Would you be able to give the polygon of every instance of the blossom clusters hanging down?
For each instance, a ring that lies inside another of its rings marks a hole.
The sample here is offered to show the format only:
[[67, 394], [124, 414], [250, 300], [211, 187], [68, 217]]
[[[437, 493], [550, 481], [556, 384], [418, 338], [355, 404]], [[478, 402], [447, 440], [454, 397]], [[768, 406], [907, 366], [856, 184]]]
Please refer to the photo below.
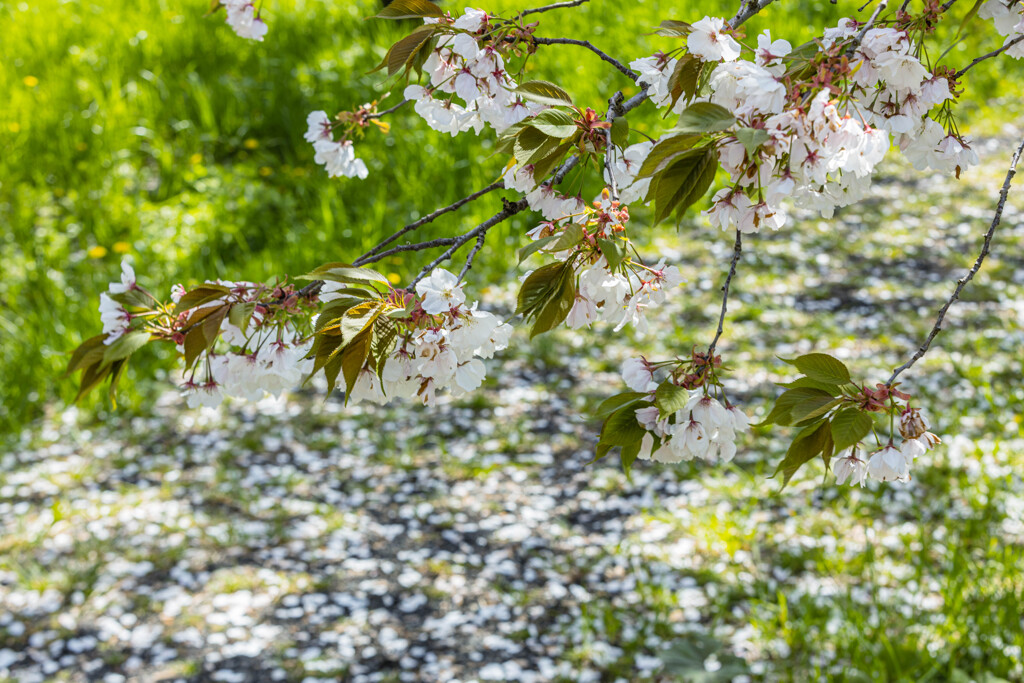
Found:
[[[695, 351], [686, 362], [653, 363], [642, 357], [629, 359], [622, 364], [621, 371], [624, 381], [638, 396], [621, 410], [644, 430], [636, 456], [640, 459], [666, 463], [675, 463], [696, 459], [712, 462], [732, 460], [737, 451], [736, 438], [749, 430], [749, 419], [743, 411], [726, 401], [724, 406], [712, 393], [724, 396], [715, 376], [715, 370], [721, 366], [721, 357]], [[655, 374], [669, 369], [671, 377], [663, 382], [655, 381]]]
[[[447, 390], [455, 397], [476, 390], [485, 378], [485, 366], [481, 359], [492, 358], [494, 353], [507, 347], [513, 328], [492, 314], [466, 302], [463, 285], [453, 273], [437, 268], [415, 286], [415, 293], [391, 289], [380, 302], [368, 301], [357, 303], [348, 300], [351, 294], [335, 294], [351, 288], [340, 282], [328, 282], [321, 295], [322, 301], [354, 305], [345, 309], [348, 319], [370, 320], [362, 330], [369, 338], [384, 340], [376, 352], [368, 351], [354, 382], [349, 388], [348, 400], [384, 404], [395, 398], [410, 398], [426, 404], [433, 404], [438, 393]], [[339, 325], [345, 325], [346, 315], [341, 315]]]
[[[589, 208], [580, 201], [551, 198], [553, 205], [548, 215], [559, 215], [555, 219], [542, 222], [527, 234], [535, 241], [524, 250], [525, 256], [538, 251], [555, 256], [556, 262], [525, 276], [523, 292], [557, 278], [563, 278], [563, 288], [559, 290], [560, 316], [570, 328], [584, 328], [598, 321], [612, 324], [617, 332], [630, 323], [643, 333], [647, 330], [646, 312], [650, 307], [663, 304], [667, 292], [684, 282], [679, 269], [662, 261], [650, 267], [630, 255], [631, 247], [625, 225], [629, 219], [628, 207], [612, 197], [607, 187]], [[520, 305], [537, 311], [538, 322], [548, 329], [562, 319], [542, 317], [540, 312], [550, 310], [525, 300], [521, 293]]]
[[313, 111], [307, 117], [307, 131], [304, 138], [313, 145], [315, 152], [315, 163], [323, 165], [328, 173], [329, 177], [354, 177], [364, 180], [368, 175], [368, 170], [364, 161], [355, 157], [353, 142], [348, 139], [334, 140], [334, 130], [337, 125], [324, 111]]
[[[920, 47], [912, 38], [913, 28], [877, 27], [868, 29], [858, 43], [860, 24], [845, 18], [810, 47], [796, 52], [787, 40], [774, 40], [768, 30], [760, 35], [750, 60], [740, 59], [745, 50], [731, 35], [721, 19], [707, 17], [688, 28], [687, 50], [676, 57], [660, 54], [632, 62], [657, 105], [682, 113], [676, 136], [714, 130], [719, 163], [730, 174], [731, 185], [717, 192], [707, 214], [713, 225], [745, 232], [780, 228], [787, 220], [782, 200], [792, 199], [798, 206], [814, 209], [829, 218], [836, 209], [863, 198], [874, 170], [894, 142], [918, 170], [929, 168], [958, 174], [978, 161], [968, 139], [959, 134], [945, 104], [954, 97], [950, 73], [942, 67], [929, 71], [919, 59]], [[706, 97], [696, 87], [682, 96], [671, 87], [687, 69], [707, 81]], [[718, 119], [709, 129], [706, 117], [710, 114]], [[711, 110], [703, 103], [720, 106]]]
[[[380, 10], [377, 19], [423, 19], [389, 48], [378, 69], [406, 79], [405, 100], [380, 111], [376, 101], [331, 115], [321, 110], [308, 114], [305, 138], [330, 177], [366, 178], [368, 167], [354, 152], [371, 125], [386, 133], [390, 126], [381, 120], [408, 103], [433, 129], [446, 133], [497, 131], [491, 155], [507, 161], [501, 180], [401, 227], [352, 263], [326, 263], [302, 277], [311, 283], [300, 289], [284, 277], [271, 284], [209, 280], [188, 290], [177, 285], [166, 304], [141, 287], [128, 263], [100, 299], [101, 334], [85, 341], [72, 356], [67, 372], [82, 372], [80, 396], [110, 378], [112, 392], [130, 355], [151, 341], [171, 342], [184, 360], [184, 393], [190, 405], [214, 405], [229, 396], [250, 400], [281, 392], [322, 374], [330, 391], [342, 386], [346, 401], [386, 402], [401, 397], [432, 405], [444, 391], [458, 397], [481, 386], [486, 360], [510, 344], [511, 325], [466, 300], [463, 279], [494, 226], [529, 209], [544, 219], [527, 233], [518, 260], [543, 262], [522, 277], [514, 314], [535, 336], [555, 329], [608, 325], [613, 332], [647, 330], [647, 317], [684, 281], [679, 268], [657, 258], [645, 263], [630, 214], [640, 212], [653, 225], [697, 207], [712, 225], [737, 234], [722, 296], [717, 331], [706, 351], [658, 363], [635, 357], [621, 367], [629, 390], [608, 398], [596, 412], [603, 421], [597, 456], [617, 450], [626, 469], [635, 461], [729, 461], [750, 421], [727, 397], [716, 349], [725, 327], [731, 285], [744, 252], [743, 234], [784, 227], [792, 205], [828, 216], [866, 195], [879, 162], [896, 146], [913, 167], [957, 176], [979, 162], [969, 139], [961, 132], [957, 106], [969, 68], [1000, 53], [1024, 58], [1024, 2], [983, 0], [967, 11], [964, 23], [992, 21], [1005, 46], [956, 69], [938, 26], [954, 4], [932, 1], [890, 7], [880, 2], [866, 23], [847, 18], [800, 46], [765, 30], [749, 41], [739, 25], [769, 3], [743, 3], [732, 23], [708, 15], [693, 23], [666, 19], [655, 32], [676, 45], [626, 66], [588, 41], [536, 34], [545, 13], [580, 3], [558, 3], [503, 18], [469, 7], [461, 14], [427, 0], [393, 0]], [[836, 356], [815, 352], [784, 360], [802, 374], [787, 384], [760, 425], [792, 428], [791, 444], [776, 473], [784, 487], [804, 463], [819, 458], [840, 484], [908, 480], [915, 460], [940, 443], [896, 379], [927, 351], [941, 318], [921, 351], [874, 388], [856, 380]], [[562, 43], [591, 51], [635, 83], [588, 107], [558, 84], [526, 77], [533, 55]], [[478, 225], [440, 238], [416, 230], [496, 190], [507, 190], [499, 211]], [[445, 249], [403, 289], [365, 265], [411, 251]], [[256, 5], [244, 0], [222, 1], [237, 34], [260, 41], [267, 32]], [[648, 98], [675, 122], [650, 138], [626, 118]], [[460, 276], [436, 267], [468, 249]], [[605, 188], [592, 203], [582, 197], [599, 175]], [[984, 251], [943, 310], [953, 303], [986, 255]], [[986, 250], [1001, 213], [984, 240]]]
[[[404, 92], [404, 97], [415, 102], [414, 109], [433, 129], [453, 135], [473, 129], [478, 135], [487, 124], [500, 134], [510, 126], [543, 109], [543, 105], [527, 101], [515, 93], [516, 81], [506, 72], [504, 60], [494, 44], [483, 42], [492, 28], [488, 14], [482, 10], [467, 8], [464, 14], [457, 18], [425, 19], [428, 24], [448, 24], [458, 32], [440, 34], [435, 45], [424, 62], [423, 69], [429, 76], [429, 86], [409, 85]], [[457, 102], [455, 96], [463, 101]]]

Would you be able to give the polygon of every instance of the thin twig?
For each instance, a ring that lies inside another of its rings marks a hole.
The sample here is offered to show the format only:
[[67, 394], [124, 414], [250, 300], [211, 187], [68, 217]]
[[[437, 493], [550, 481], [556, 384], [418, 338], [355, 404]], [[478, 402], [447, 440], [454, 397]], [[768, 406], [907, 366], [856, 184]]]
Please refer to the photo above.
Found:
[[890, 386], [902, 372], [908, 369], [927, 353], [933, 340], [939, 333], [946, 314], [949, 309], [959, 298], [962, 291], [980, 269], [986, 257], [989, 253], [992, 239], [995, 231], [1000, 224], [1003, 210], [1006, 203], [1011, 182], [1016, 173], [1016, 167], [1024, 149], [1024, 139], [1012, 156], [1010, 165], [1001, 189], [993, 220], [985, 236], [982, 248], [974, 264], [963, 278], [959, 279], [951, 296], [939, 310], [935, 324], [924, 342], [910, 359], [900, 367], [896, 368], [886, 384]]
[[[615, 148], [612, 135], [613, 126], [611, 125], [605, 130], [606, 140], [605, 167], [608, 174], [608, 184], [613, 202], [619, 200], [619, 190], [612, 165], [614, 160]], [[609, 105], [606, 120], [609, 124], [613, 124], [615, 119], [621, 115], [621, 109], [624, 98], [622, 91], [618, 91], [609, 100]]]
[[708, 351], [709, 357], [713, 359], [715, 350], [718, 342], [723, 333], [731, 282], [735, 274], [738, 262], [742, 253], [742, 233], [737, 229], [732, 259], [728, 274], [722, 289], [723, 294], [721, 310], [716, 335], [709, 346]]
[[433, 221], [443, 214], [454, 211], [466, 204], [488, 193], [504, 187], [504, 179], [500, 179], [483, 188], [445, 207], [439, 209], [403, 227], [358, 258], [354, 265], [359, 265], [362, 260], [374, 255], [386, 246], [409, 232]]
[[459, 275], [458, 280], [462, 282], [472, 266], [477, 253], [482, 249], [486, 240], [486, 233], [482, 233], [477, 237], [477, 241], [476, 243], [468, 255], [464, 265]]
[[852, 55], [860, 44], [868, 31], [872, 26], [881, 13], [885, 10], [888, 4], [888, 0], [880, 0], [874, 11], [866, 23], [865, 23], [848, 48], [847, 53]]
[[726, 23], [733, 29], [737, 28], [742, 24], [758, 13], [775, 0], [747, 0], [741, 3], [740, 9], [735, 16]]
[[619, 71], [635, 82], [639, 75], [620, 62], [596, 47], [590, 41], [567, 38], [556, 38], [534, 37], [533, 42], [539, 45], [545, 45], [566, 44], [575, 45], [586, 48], [597, 55], [603, 60], [614, 66]]
[[406, 243], [376, 254], [358, 259], [351, 264], [356, 267], [372, 263], [377, 262], [389, 256], [408, 251], [420, 251], [434, 247], [451, 245], [455, 243], [458, 238], [452, 237], [444, 237], [415, 243]]
[[385, 110], [368, 114], [364, 117], [367, 119], [377, 119], [394, 112], [406, 105], [413, 100], [403, 99], [401, 102]]
[[[413, 290], [416, 284], [430, 273], [439, 265], [449, 259], [464, 245], [473, 239], [484, 237], [488, 230], [510, 217], [527, 209], [529, 205], [525, 197], [515, 202], [504, 201], [503, 209], [490, 218], [454, 240], [451, 246], [446, 251], [433, 261], [425, 266], [410, 283], [406, 289]], [[562, 181], [567, 173], [573, 169], [580, 161], [580, 156], [574, 156], [566, 160], [544, 185], [555, 186]]]
[[549, 5], [537, 8], [529, 9], [519, 12], [518, 16], [521, 17], [531, 14], [540, 13], [562, 8], [569, 8], [579, 6], [590, 1], [588, 0], [570, 0], [565, 2], [554, 3]]
[[1015, 45], [1024, 41], [1024, 34], [1023, 34], [1007, 42], [1000, 48], [977, 58], [961, 70], [954, 74], [953, 78], [958, 79], [964, 75], [968, 71], [976, 65], [981, 62], [999, 55]]

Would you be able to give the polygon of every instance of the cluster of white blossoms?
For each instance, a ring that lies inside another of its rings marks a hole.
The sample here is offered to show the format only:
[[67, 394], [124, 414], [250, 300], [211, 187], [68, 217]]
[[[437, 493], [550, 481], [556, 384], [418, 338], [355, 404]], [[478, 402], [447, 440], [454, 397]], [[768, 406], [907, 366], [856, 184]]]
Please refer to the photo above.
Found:
[[[422, 68], [430, 77], [430, 86], [410, 85], [404, 90], [404, 97], [415, 102], [414, 109], [433, 129], [454, 135], [470, 130], [480, 133], [486, 124], [492, 126], [499, 134], [512, 125], [544, 109], [543, 105], [527, 102], [513, 92], [517, 84], [505, 71], [503, 58], [492, 45], [481, 45], [477, 37], [483, 35], [490, 28], [488, 15], [482, 10], [466, 8], [465, 13], [451, 23], [452, 27], [465, 32], [441, 35]], [[438, 23], [442, 19], [426, 19], [426, 23]], [[462, 105], [453, 99], [455, 95], [462, 100]]]
[[[491, 358], [495, 352], [507, 347], [513, 328], [494, 315], [467, 303], [458, 277], [443, 269], [437, 269], [415, 286], [419, 300], [409, 320], [396, 321], [400, 341], [378, 370], [368, 365], [362, 369], [347, 398], [351, 401], [368, 401], [382, 405], [395, 398], [412, 398], [429, 405], [434, 403], [438, 392], [448, 389], [455, 397], [476, 390], [485, 379], [485, 366], [481, 359]], [[343, 287], [327, 282], [320, 296], [325, 302], [337, 298], [336, 291]]]
[[620, 200], [625, 204], [629, 204], [643, 201], [646, 197], [650, 188], [651, 178], [636, 179], [636, 177], [654, 146], [652, 141], [644, 141], [615, 151], [611, 164], [607, 165], [604, 172], [605, 182], [609, 185], [613, 178], [618, 189]]
[[863, 487], [868, 479], [886, 482], [896, 480], [905, 481], [910, 478], [910, 467], [914, 460], [941, 443], [939, 437], [928, 431], [928, 425], [918, 409], [907, 408], [901, 415], [899, 423], [899, 432], [903, 438], [898, 447], [891, 440], [882, 448], [870, 454], [867, 461], [858, 457], [855, 448], [850, 454], [835, 461], [833, 468], [839, 486], [849, 480], [850, 484]]
[[[953, 97], [946, 77], [930, 73], [916, 56], [917, 49], [905, 31], [886, 27], [869, 29], [855, 48], [850, 47], [860, 28], [856, 21], [844, 19], [835, 28], [827, 29], [821, 44], [828, 62], [801, 81], [783, 63], [793, 50], [788, 40], [773, 40], [768, 30], [759, 35], [753, 61], [740, 60], [741, 46], [726, 32], [723, 20], [709, 17], [694, 24], [686, 40], [689, 53], [714, 66], [708, 80], [708, 101], [721, 106], [737, 118], [734, 131], [724, 135], [717, 148], [720, 164], [730, 174], [731, 186], [717, 192], [706, 214], [714, 226], [746, 232], [780, 228], [788, 219], [781, 203], [787, 199], [830, 218], [836, 208], [854, 203], [866, 194], [873, 171], [894, 142], [919, 171], [927, 167], [957, 173], [979, 161], [968, 140], [928, 116], [932, 109]], [[632, 62], [654, 103], [663, 108], [671, 102], [670, 81], [678, 61], [661, 54]], [[702, 98], [680, 98], [674, 109], [679, 112]]]
[[[550, 199], [540, 201], [538, 210], [549, 219], [526, 233], [532, 240], [549, 239], [553, 242], [538, 249], [563, 261], [573, 259], [584, 264], [576, 273], [578, 281], [574, 303], [564, 321], [572, 330], [587, 327], [598, 321], [614, 325], [614, 332], [632, 324], [642, 334], [648, 330], [647, 309], [665, 303], [667, 290], [677, 287], [685, 281], [677, 266], [667, 266], [663, 259], [652, 267], [626, 258], [616, 268], [612, 269], [597, 240], [620, 240], [627, 244], [624, 234], [630, 211], [624, 203], [612, 200], [607, 189], [589, 207], [579, 198], [562, 198], [548, 186], [542, 185], [527, 196], [528, 201], [534, 193], [550, 194]], [[579, 241], [567, 242], [553, 238], [575, 224], [580, 226]]]
[[307, 117], [307, 123], [308, 129], [304, 136], [307, 141], [313, 144], [315, 152], [314, 162], [324, 166], [328, 173], [329, 177], [357, 177], [364, 180], [368, 175], [368, 170], [363, 160], [356, 158], [354, 154], [354, 146], [351, 140], [335, 141], [333, 135], [333, 124], [329, 116], [323, 111], [313, 111]]
[[566, 319], [566, 324], [573, 329], [587, 327], [599, 321], [613, 325], [616, 332], [628, 325], [633, 325], [639, 333], [648, 332], [647, 309], [664, 303], [667, 297], [666, 291], [682, 284], [684, 280], [676, 266], [666, 266], [664, 259], [652, 267], [640, 267], [627, 270], [625, 274], [609, 271], [607, 259], [603, 257], [579, 272], [579, 287], [576, 294], [576, 300]]
[[137, 287], [135, 274], [133, 269], [125, 258], [121, 265], [122, 270], [121, 281], [110, 283], [107, 292], [100, 295], [99, 311], [103, 325], [104, 344], [109, 345], [113, 343], [128, 331], [132, 317], [128, 310], [110, 296], [123, 294]]
[[267, 25], [260, 17], [253, 2], [249, 0], [221, 0], [221, 4], [226, 8], [227, 16], [226, 21], [239, 37], [258, 41], [262, 41], [268, 30]]
[[[1024, 35], [1024, 5], [1018, 1], [1008, 0], [988, 0], [978, 9], [978, 16], [985, 19], [992, 19], [997, 32], [1005, 38], [1004, 45]], [[1023, 40], [1006, 49], [1005, 54], [1018, 59], [1024, 58], [1024, 40]]]
[[[313, 368], [313, 360], [305, 359], [311, 344], [289, 324], [271, 323], [263, 318], [263, 309], [257, 306], [245, 332], [225, 318], [218, 329], [220, 343], [201, 360], [194, 372], [188, 373], [182, 386], [182, 392], [189, 407], [205, 406], [212, 407], [219, 406], [227, 396], [248, 401], [258, 400], [269, 394], [278, 397], [284, 392], [298, 387]], [[232, 289], [231, 301], [235, 300], [240, 293], [261, 291], [257, 283], [223, 281], [219, 280], [214, 283]], [[228, 300], [227, 296], [203, 304], [182, 314], [187, 317], [199, 309], [223, 306]], [[172, 292], [172, 301], [178, 302], [184, 290], [178, 286]], [[184, 344], [179, 342], [178, 351], [184, 353]]]
[[[675, 463], [696, 459], [730, 462], [736, 454], [736, 437], [749, 429], [749, 419], [744, 412], [732, 405], [724, 406], [701, 388], [691, 392], [689, 400], [683, 408], [670, 415], [662, 417], [658, 407], [653, 405], [635, 410], [637, 421], [647, 432], [643, 438], [638, 458], [666, 463]], [[632, 390], [649, 393], [647, 400], [653, 402], [658, 384], [653, 377], [653, 366], [643, 357], [625, 360], [621, 368], [623, 379]]]

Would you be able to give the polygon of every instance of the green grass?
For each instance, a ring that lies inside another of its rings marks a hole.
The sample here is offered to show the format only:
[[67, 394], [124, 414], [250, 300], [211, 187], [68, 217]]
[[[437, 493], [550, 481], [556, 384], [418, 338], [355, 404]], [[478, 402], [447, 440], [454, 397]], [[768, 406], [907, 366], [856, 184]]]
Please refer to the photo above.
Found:
[[[299, 274], [324, 261], [352, 259], [396, 227], [495, 178], [505, 160], [488, 155], [489, 140], [436, 134], [410, 112], [392, 117], [393, 131], [387, 139], [375, 133], [357, 147], [372, 171], [368, 181], [331, 180], [312, 163], [312, 150], [302, 139], [305, 115], [315, 109], [337, 110], [381, 97], [390, 89], [395, 102], [403, 86], [367, 73], [408, 25], [363, 21], [376, 3], [285, 0], [265, 4], [270, 33], [262, 45], [235, 38], [220, 15], [204, 18], [205, 0], [74, 3], [44, 0], [28, 3], [0, 1], [0, 227], [0, 374], [3, 378], [0, 432], [22, 427], [49, 404], [70, 400], [74, 382], [58, 378], [70, 349], [98, 331], [97, 296], [118, 273], [119, 249], [131, 255], [143, 285], [164, 293], [174, 281], [196, 282], [208, 277], [265, 280], [279, 274]], [[672, 45], [668, 40], [643, 34], [665, 17], [682, 17], [683, 11], [668, 1], [631, 3], [627, 13], [619, 3], [597, 0], [584, 8], [541, 16], [541, 35], [584, 36], [626, 61]], [[588, 52], [571, 46], [545, 49], [533, 58], [537, 76], [557, 79], [582, 103], [600, 109], [613, 89], [632, 87]], [[749, 36], [767, 26], [796, 42], [809, 38], [812, 28], [853, 12], [853, 5], [788, 1], [747, 25]], [[125, 397], [128, 408], [142, 409], [165, 384], [173, 361], [148, 352], [133, 360]], [[497, 198], [489, 198], [423, 232], [425, 236], [474, 224], [495, 210]], [[473, 274], [480, 281], [494, 280], [508, 271], [507, 250], [494, 247]], [[518, 245], [528, 218], [521, 217], [490, 233], [492, 244]], [[998, 71], [985, 65], [975, 70], [971, 94], [991, 92]], [[383, 269], [406, 278], [422, 256], [384, 262]], [[651, 108], [633, 114], [634, 128], [654, 132], [659, 120]], [[706, 2], [701, 11], [729, 15], [733, 2]], [[508, 11], [530, 3], [503, 0], [487, 4], [492, 11]], [[91, 398], [86, 405], [103, 413], [104, 401]], [[973, 38], [957, 48], [966, 54]]]

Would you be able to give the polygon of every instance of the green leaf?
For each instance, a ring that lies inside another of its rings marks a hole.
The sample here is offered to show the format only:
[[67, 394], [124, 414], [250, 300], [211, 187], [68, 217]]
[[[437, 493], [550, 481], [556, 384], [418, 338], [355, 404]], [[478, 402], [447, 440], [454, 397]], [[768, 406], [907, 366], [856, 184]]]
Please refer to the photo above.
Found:
[[837, 406], [842, 402], [843, 398], [833, 398], [817, 397], [815, 398], [810, 398], [795, 405], [791, 411], [790, 418], [794, 425], [814, 419], [824, 415], [833, 408]]
[[198, 358], [208, 346], [204, 335], [202, 326], [195, 326], [186, 334], [183, 344], [183, 348], [185, 367], [186, 371], [192, 368]]
[[521, 314], [525, 317], [531, 317], [551, 295], [557, 286], [560, 277], [566, 264], [557, 262], [541, 267], [534, 271], [525, 279], [518, 295], [516, 314]]
[[611, 238], [597, 238], [596, 241], [608, 264], [609, 270], [613, 272], [616, 270], [628, 254], [627, 247], [627, 243], [624, 239], [613, 237]]
[[[536, 154], [531, 158], [531, 162], [534, 167], [533, 172], [533, 178], [545, 178], [550, 174], [556, 164], [560, 163], [564, 158], [566, 154], [574, 145], [578, 136], [573, 137], [559, 145], [542, 157], [538, 159]], [[543, 149], [547, 152], [550, 146]]]
[[628, 120], [624, 117], [617, 117], [612, 120], [611, 135], [611, 139], [613, 144], [619, 147], [625, 147], [628, 143], [629, 127]]
[[559, 144], [557, 139], [551, 137], [532, 127], [527, 127], [522, 130], [515, 140], [514, 147], [514, 155], [518, 164], [522, 166], [529, 164], [534, 157], [541, 158], [551, 152]]
[[187, 292], [183, 295], [175, 307], [172, 315], [176, 316], [185, 311], [221, 298], [231, 293], [230, 290], [222, 285], [210, 284], [205, 284], [199, 286], [194, 289]]
[[107, 377], [112, 373], [112, 365], [106, 365], [99, 362], [85, 368], [81, 378], [79, 390], [74, 400], [75, 403], [87, 394]]
[[405, 69], [409, 66], [423, 46], [433, 37], [438, 27], [437, 25], [420, 26], [408, 35], [402, 38], [391, 46], [382, 61], [368, 73], [373, 73], [387, 67], [389, 77]]
[[655, 34], [667, 37], [686, 37], [692, 30], [692, 25], [686, 22], [675, 20], [663, 20], [654, 32]]
[[745, 127], [736, 129], [734, 134], [737, 139], [744, 147], [752, 158], [759, 147], [770, 139], [769, 135], [765, 130]]
[[541, 80], [532, 80], [521, 84], [513, 91], [526, 99], [554, 106], [572, 106], [572, 100], [570, 95], [560, 87], [552, 83]]
[[704, 153], [703, 150], [693, 149], [693, 145], [700, 140], [700, 136], [694, 135], [674, 135], [674, 136], [661, 139], [651, 150], [637, 174], [637, 179], [649, 177], [668, 166], [669, 162], [673, 160], [680, 155], [696, 156]]
[[146, 344], [150, 339], [150, 335], [147, 331], [137, 330], [127, 332], [116, 340], [111, 344], [107, 346], [102, 358], [102, 364], [108, 365], [116, 361], [125, 359]]
[[588, 465], [595, 463], [605, 457], [614, 447], [612, 444], [597, 443], [595, 451], [595, 457], [587, 463]]
[[152, 300], [138, 288], [132, 288], [122, 293], [116, 294], [107, 294], [114, 301], [124, 306], [149, 309], [152, 305]]
[[655, 404], [658, 408], [660, 417], [664, 418], [684, 408], [689, 400], [690, 395], [688, 390], [680, 386], [673, 384], [670, 380], [666, 380], [657, 387], [655, 394]]
[[871, 417], [854, 406], [850, 406], [837, 411], [831, 422], [832, 437], [834, 442], [836, 451], [841, 452], [857, 443], [870, 433], [873, 423]]
[[621, 464], [624, 472], [629, 478], [631, 467], [637, 458], [642, 446], [642, 442], [643, 436], [641, 439], [626, 445], [621, 446], [620, 453]]
[[565, 112], [557, 109], [549, 109], [541, 112], [536, 116], [527, 121], [528, 126], [536, 129], [546, 135], [559, 139], [563, 139], [571, 136], [579, 130], [572, 116]]
[[705, 152], [700, 155], [684, 155], [674, 161], [656, 177], [657, 186], [654, 192], [656, 207], [655, 224], [659, 223], [669, 216], [673, 211], [686, 209], [700, 199], [707, 191], [713, 182], [718, 166], [718, 159], [714, 148], [701, 148]]
[[536, 314], [536, 318], [530, 332], [531, 339], [538, 335], [555, 328], [565, 320], [569, 312], [575, 303], [576, 297], [575, 273], [572, 268], [566, 265], [558, 281], [558, 285], [552, 296], [543, 304]]
[[704, 66], [704, 62], [692, 55], [686, 54], [679, 58], [675, 68], [668, 81], [668, 90], [672, 98], [666, 112], [666, 116], [672, 111], [680, 98], [691, 99], [696, 95], [700, 76]]
[[782, 472], [784, 477], [782, 488], [784, 488], [801, 466], [823, 452], [832, 440], [829, 422], [825, 420], [820, 420], [804, 428], [797, 436], [789, 448], [785, 458], [779, 466], [773, 477]]
[[100, 334], [86, 340], [75, 349], [65, 371], [61, 377], [66, 378], [75, 372], [88, 366], [101, 362], [106, 348], [104, 342], [108, 335], [106, 334]]
[[645, 393], [631, 391], [614, 395], [604, 400], [598, 407], [595, 413], [595, 417], [600, 418], [605, 418], [620, 409], [628, 405], [636, 404], [649, 395]]
[[299, 279], [310, 280], [324, 280], [347, 284], [361, 285], [379, 283], [389, 287], [390, 283], [384, 275], [372, 269], [363, 267], [356, 267], [346, 263], [328, 263], [320, 266], [309, 273], [298, 277]]
[[527, 259], [527, 258], [555, 240], [560, 238], [562, 234], [556, 234], [538, 239], [523, 247], [519, 251], [519, 262], [520, 264]]
[[728, 130], [736, 121], [735, 117], [726, 109], [719, 105], [707, 102], [696, 102], [683, 111], [676, 125], [672, 130], [676, 132], [693, 133], [707, 133]]
[[366, 328], [346, 345], [340, 355], [342, 373], [346, 386], [346, 403], [354, 387], [360, 372], [365, 365], [371, 349], [372, 341], [372, 328]]
[[245, 333], [249, 323], [255, 311], [256, 302], [244, 302], [235, 304], [231, 307], [228, 315], [228, 319], [230, 323]]
[[796, 380], [786, 383], [776, 383], [780, 386], [786, 388], [812, 388], [821, 390], [827, 392], [833, 396], [840, 396], [841, 390], [837, 384], [822, 382], [805, 377], [801, 377]]
[[582, 240], [584, 235], [582, 226], [577, 223], [570, 223], [562, 232], [557, 235], [558, 239], [551, 244], [548, 249], [553, 252], [562, 251], [574, 247]]
[[615, 446], [628, 446], [641, 441], [646, 431], [637, 421], [633, 404], [627, 404], [611, 415], [605, 422], [602, 429], [599, 442], [611, 444]]
[[428, 0], [393, 0], [389, 5], [385, 7], [377, 14], [371, 18], [394, 19], [418, 18], [427, 17], [439, 17], [443, 16], [443, 11], [439, 6]]
[[362, 303], [352, 307], [344, 313], [338, 323], [338, 329], [341, 333], [343, 343], [353, 343], [354, 339], [372, 325], [383, 312], [382, 302], [374, 300]]
[[801, 387], [784, 391], [777, 399], [773, 408], [763, 422], [757, 426], [763, 426], [771, 424], [786, 425], [792, 424], [791, 413], [797, 405], [812, 402], [829, 401], [833, 398], [831, 394], [822, 390], [808, 387]]
[[827, 354], [819, 353], [805, 354], [793, 360], [782, 359], [783, 361], [795, 366], [798, 370], [811, 379], [823, 382], [842, 385], [852, 383], [848, 368], [837, 359]]

